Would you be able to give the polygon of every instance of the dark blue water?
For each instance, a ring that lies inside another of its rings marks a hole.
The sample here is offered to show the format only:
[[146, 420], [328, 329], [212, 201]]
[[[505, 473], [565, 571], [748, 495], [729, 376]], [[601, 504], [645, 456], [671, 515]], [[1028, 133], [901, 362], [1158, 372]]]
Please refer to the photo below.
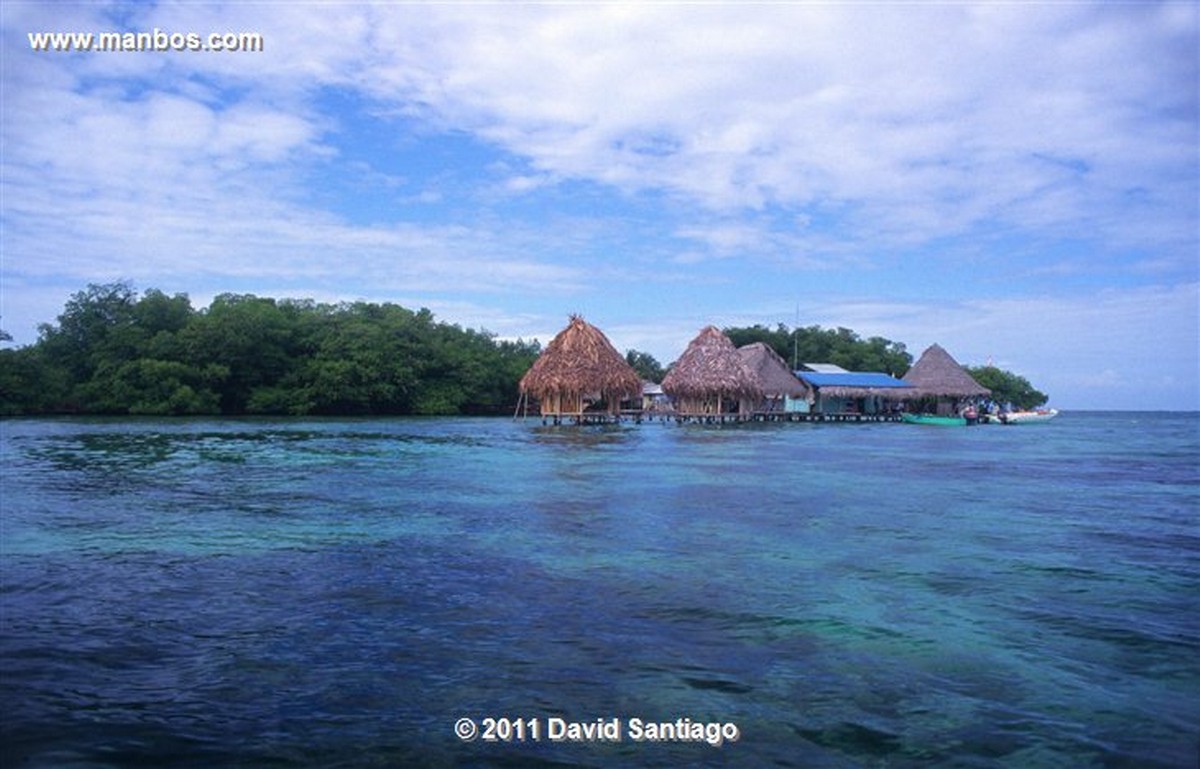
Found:
[[[1047, 425], [960, 428], [872, 425], [542, 427], [536, 420], [186, 421], [0, 421], [3, 474], [0, 524], [0, 767], [156, 766], [382, 767], [401, 766], [1196, 767], [1200, 757], [1200, 417], [1194, 414], [1067, 413]], [[632, 720], [736, 724], [737, 742], [634, 742], [627, 731]], [[507, 716], [538, 724], [540, 739], [462, 742], [455, 722]], [[546, 725], [554, 718], [582, 722], [619, 719], [621, 741], [548, 740]]]

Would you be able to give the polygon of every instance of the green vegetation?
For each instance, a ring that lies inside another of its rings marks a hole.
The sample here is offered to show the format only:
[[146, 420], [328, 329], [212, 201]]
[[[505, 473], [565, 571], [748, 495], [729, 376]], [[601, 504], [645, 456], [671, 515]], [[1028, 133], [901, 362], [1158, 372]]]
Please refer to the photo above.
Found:
[[205, 311], [194, 311], [186, 294], [170, 296], [151, 288], [140, 297], [127, 282], [89, 286], [71, 297], [55, 325], [42, 324], [38, 342], [24, 348], [0, 350], [0, 413], [10, 415], [59, 413], [168, 415], [213, 414], [371, 415], [376, 414], [502, 414], [515, 403], [517, 382], [540, 352], [538, 343], [498, 341], [490, 334], [441, 323], [426, 308], [415, 312], [393, 304], [353, 303], [332, 305], [231, 294], [219, 295]]
[[1034, 409], [1043, 405], [1048, 401], [1048, 396], [1034, 388], [1025, 378], [993, 366], [964, 367], [967, 371], [979, 384], [992, 390], [992, 399], [999, 403], [1010, 403], [1015, 407], [1022, 410]]
[[647, 380], [657, 383], [661, 382], [666, 372], [664, 368], [651, 354], [631, 349], [626, 354], [626, 361], [638, 374], [643, 380]]
[[767, 343], [792, 367], [806, 362], [832, 363], [850, 371], [884, 372], [896, 377], [903, 376], [912, 365], [912, 358], [903, 344], [877, 336], [864, 340], [847, 328], [823, 329], [818, 326], [792, 329], [781, 323], [774, 330], [761, 325], [743, 328], [727, 328], [723, 330], [737, 347], [757, 342]]
[[[206, 310], [194, 310], [186, 294], [167, 295], [153, 288], [140, 295], [129, 283], [89, 285], [69, 299], [56, 324], [42, 324], [36, 344], [0, 351], [0, 414], [295, 415], [492, 414], [511, 413], [520, 379], [542, 350], [538, 342], [500, 341], [490, 334], [436, 321], [428, 309], [412, 311], [396, 305], [359, 302], [336, 304], [232, 294], [218, 295]], [[880, 371], [903, 377], [913, 362], [904, 345], [877, 336], [864, 340], [848, 329], [790, 328], [783, 325], [724, 329], [736, 346], [765, 341], [786, 361], [833, 363], [853, 371]], [[1020, 376], [992, 367], [966, 369], [978, 382], [994, 391], [996, 400], [1026, 409], [1044, 404], [1048, 398]], [[666, 371], [651, 354], [629, 349], [625, 358], [643, 378], [660, 382]], [[12, 339], [0, 329], [0, 342]]]

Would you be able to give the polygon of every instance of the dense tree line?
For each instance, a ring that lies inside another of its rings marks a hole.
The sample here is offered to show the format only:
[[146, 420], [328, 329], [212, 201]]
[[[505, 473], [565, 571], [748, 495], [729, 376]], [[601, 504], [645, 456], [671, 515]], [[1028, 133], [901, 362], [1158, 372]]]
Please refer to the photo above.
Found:
[[826, 329], [816, 326], [791, 329], [781, 323], [773, 329], [760, 325], [723, 329], [737, 347], [761, 341], [770, 346], [791, 366], [807, 363], [832, 363], [850, 371], [884, 372], [896, 377], [902, 377], [911, 366], [913, 361], [904, 344], [876, 336], [865, 340], [847, 328]]
[[42, 324], [37, 342], [24, 348], [0, 350], [0, 414], [86, 413], [91, 414], [291, 414], [480, 414], [504, 412], [515, 402], [517, 382], [541, 351], [537, 342], [499, 341], [490, 334], [436, 321], [429, 309], [414, 311], [392, 304], [355, 303], [331, 304], [233, 294], [218, 295], [207, 309], [196, 311], [185, 294], [167, 295], [153, 288], [140, 296], [128, 282], [89, 286], [71, 297], [55, 324]]
[[1010, 404], [1018, 409], [1024, 410], [1040, 407], [1048, 401], [1048, 395], [1034, 388], [1027, 379], [989, 364], [981, 367], [964, 367], [971, 376], [981, 385], [992, 390], [992, 400], [1000, 404]]

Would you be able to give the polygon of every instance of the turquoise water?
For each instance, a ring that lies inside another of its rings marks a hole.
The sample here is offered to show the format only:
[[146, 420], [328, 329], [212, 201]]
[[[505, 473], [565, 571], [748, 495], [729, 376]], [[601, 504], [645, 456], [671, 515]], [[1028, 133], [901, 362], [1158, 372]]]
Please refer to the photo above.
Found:
[[[1200, 759], [1200, 417], [1194, 414], [1068, 413], [1043, 426], [936, 428], [901, 425], [825, 425], [549, 427], [505, 419], [0, 421], [3, 478], [0, 518], [0, 766], [400, 766], [1195, 767]], [[734, 724], [737, 741], [634, 741], [628, 728], [632, 720]], [[549, 720], [620, 722], [620, 741], [549, 739]], [[459, 740], [455, 724], [463, 717], [484, 728], [488, 717], [522, 719], [525, 738]]]

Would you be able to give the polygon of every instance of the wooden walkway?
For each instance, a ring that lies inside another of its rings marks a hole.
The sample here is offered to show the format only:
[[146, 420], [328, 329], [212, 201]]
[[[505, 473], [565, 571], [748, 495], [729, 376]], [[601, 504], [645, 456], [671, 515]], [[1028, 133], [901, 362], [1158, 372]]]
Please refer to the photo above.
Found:
[[540, 419], [543, 425], [595, 425], [614, 424], [630, 421], [638, 424], [656, 421], [683, 424], [731, 424], [753, 422], [855, 423], [901, 422], [900, 414], [884, 414], [789, 412], [755, 412], [746, 415], [736, 414], [685, 414], [667, 412], [622, 411], [618, 416], [605, 412], [590, 412], [549, 415], [527, 415]]
[[882, 414], [840, 413], [827, 414], [819, 413], [788, 412], [756, 412], [750, 417], [754, 421], [818, 422], [853, 422], [857, 423], [868, 422], [872, 423], [887, 422], [900, 422], [901, 418], [899, 414], [886, 413]]
[[[581, 413], [570, 413], [539, 415], [526, 415], [541, 419], [542, 425], [590, 425], [615, 424], [626, 420], [626, 414], [615, 415], [605, 412], [585, 412]], [[635, 421], [641, 422], [640, 418]]]

